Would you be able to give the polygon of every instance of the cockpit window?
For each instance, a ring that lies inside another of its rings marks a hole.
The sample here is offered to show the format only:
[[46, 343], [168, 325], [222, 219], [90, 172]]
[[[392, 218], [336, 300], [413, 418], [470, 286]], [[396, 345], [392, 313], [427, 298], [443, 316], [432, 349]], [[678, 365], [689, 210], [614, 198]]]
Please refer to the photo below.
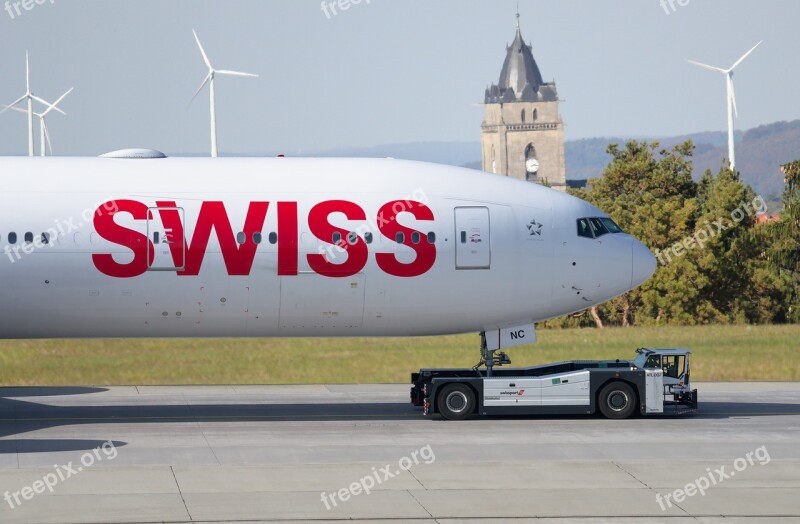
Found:
[[578, 236], [589, 238], [595, 238], [590, 228], [588, 219], [582, 218], [577, 220]]
[[578, 236], [589, 238], [598, 238], [606, 234], [614, 234], [623, 232], [621, 228], [611, 219], [606, 217], [581, 218], [577, 220], [577, 230]]
[[589, 218], [590, 225], [595, 236], [595, 238], [599, 237], [610, 232], [606, 228], [601, 219], [597, 218]]
[[615, 233], [623, 233], [622, 229], [611, 219], [607, 217], [600, 219], [610, 233], [614, 234]]

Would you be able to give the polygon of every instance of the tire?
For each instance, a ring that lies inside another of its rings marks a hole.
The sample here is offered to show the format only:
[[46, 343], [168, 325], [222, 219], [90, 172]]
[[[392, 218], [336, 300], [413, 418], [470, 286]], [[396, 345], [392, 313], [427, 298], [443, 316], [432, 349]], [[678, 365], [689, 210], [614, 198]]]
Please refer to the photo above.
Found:
[[465, 384], [454, 383], [444, 386], [438, 396], [437, 403], [438, 409], [443, 418], [450, 420], [463, 420], [472, 415], [475, 410], [476, 404], [474, 390]]
[[598, 403], [600, 411], [606, 418], [613, 419], [625, 419], [631, 417], [636, 410], [637, 404], [637, 398], [633, 389], [629, 384], [619, 381], [614, 381], [605, 385], [600, 391], [598, 398]]

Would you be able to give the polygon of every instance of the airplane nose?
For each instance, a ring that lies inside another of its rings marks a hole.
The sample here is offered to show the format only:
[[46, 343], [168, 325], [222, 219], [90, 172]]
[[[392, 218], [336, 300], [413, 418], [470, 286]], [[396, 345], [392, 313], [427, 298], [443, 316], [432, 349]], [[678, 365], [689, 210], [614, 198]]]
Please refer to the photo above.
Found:
[[648, 280], [654, 273], [657, 267], [657, 262], [655, 257], [647, 247], [637, 240], [633, 240], [632, 251], [632, 262], [631, 285], [632, 290]]

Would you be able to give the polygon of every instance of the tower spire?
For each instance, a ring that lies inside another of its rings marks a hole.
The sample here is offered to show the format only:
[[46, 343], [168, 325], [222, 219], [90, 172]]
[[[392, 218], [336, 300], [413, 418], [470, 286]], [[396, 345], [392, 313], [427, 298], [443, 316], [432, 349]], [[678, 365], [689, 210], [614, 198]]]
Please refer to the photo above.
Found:
[[516, 18], [516, 27], [518, 31], [520, 28], [520, 20], [519, 5], [519, 1], [517, 1]]

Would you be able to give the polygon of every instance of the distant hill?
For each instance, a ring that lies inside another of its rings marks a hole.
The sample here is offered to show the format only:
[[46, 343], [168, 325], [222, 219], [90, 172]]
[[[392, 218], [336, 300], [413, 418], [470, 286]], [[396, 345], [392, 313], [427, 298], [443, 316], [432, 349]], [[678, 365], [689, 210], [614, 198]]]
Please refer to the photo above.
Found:
[[[784, 188], [783, 175], [780, 170], [781, 165], [800, 158], [800, 120], [789, 122], [780, 122], [747, 130], [736, 146], [737, 168], [746, 182], [752, 185], [757, 192], [766, 197], [772, 197], [781, 194]], [[727, 155], [727, 147], [723, 149], [717, 149], [698, 154], [695, 160], [695, 170], [719, 169], [720, 158]]]
[[[800, 119], [790, 122], [780, 122], [762, 126], [745, 131], [735, 132], [736, 144], [737, 167], [745, 181], [754, 187], [756, 192], [767, 198], [774, 198], [783, 191], [783, 176], [780, 171], [780, 165], [800, 158]], [[570, 141], [565, 144], [568, 179], [585, 179], [599, 176], [610, 160], [610, 156], [605, 152], [609, 143], [625, 144], [626, 138], [595, 138], [586, 140]], [[727, 132], [705, 132], [681, 136], [650, 139], [658, 141], [662, 147], [668, 148], [687, 140], [692, 140], [696, 146], [695, 155], [693, 160], [695, 179], [699, 178], [707, 168], [716, 173], [727, 156]]]
[[[800, 119], [790, 122], [779, 122], [736, 133], [738, 167], [744, 180], [765, 198], [773, 199], [783, 191], [783, 176], [779, 169], [780, 165], [800, 158]], [[606, 150], [610, 143], [624, 144], [630, 138], [652, 141], [657, 140], [663, 148], [668, 148], [690, 139], [695, 143], [694, 173], [697, 180], [707, 168], [717, 173], [727, 155], [727, 132], [701, 132], [681, 136], [652, 138], [640, 137], [612, 137], [567, 141], [565, 145], [567, 176], [569, 180], [583, 180], [600, 176], [610, 160]], [[301, 156], [370, 157], [390, 157], [454, 165], [480, 169], [481, 144], [477, 141], [465, 142], [425, 142], [383, 145], [371, 147], [301, 152]]]
[[[691, 139], [696, 146], [695, 153], [695, 161], [700, 156], [708, 153], [715, 155], [717, 150], [727, 158], [727, 132], [704, 132], [696, 134], [672, 137], [651, 138], [647, 137], [609, 137], [585, 139], [565, 142], [565, 153], [568, 173], [567, 177], [571, 180], [584, 180], [599, 176], [605, 168], [610, 160], [610, 156], [606, 152], [608, 145], [614, 143], [622, 145], [630, 139], [653, 141], [658, 141], [662, 148], [670, 148]], [[735, 132], [737, 142], [741, 139], [743, 132]], [[721, 164], [721, 160], [717, 163], [716, 170]], [[701, 174], [705, 169], [699, 171], [695, 170]]]

